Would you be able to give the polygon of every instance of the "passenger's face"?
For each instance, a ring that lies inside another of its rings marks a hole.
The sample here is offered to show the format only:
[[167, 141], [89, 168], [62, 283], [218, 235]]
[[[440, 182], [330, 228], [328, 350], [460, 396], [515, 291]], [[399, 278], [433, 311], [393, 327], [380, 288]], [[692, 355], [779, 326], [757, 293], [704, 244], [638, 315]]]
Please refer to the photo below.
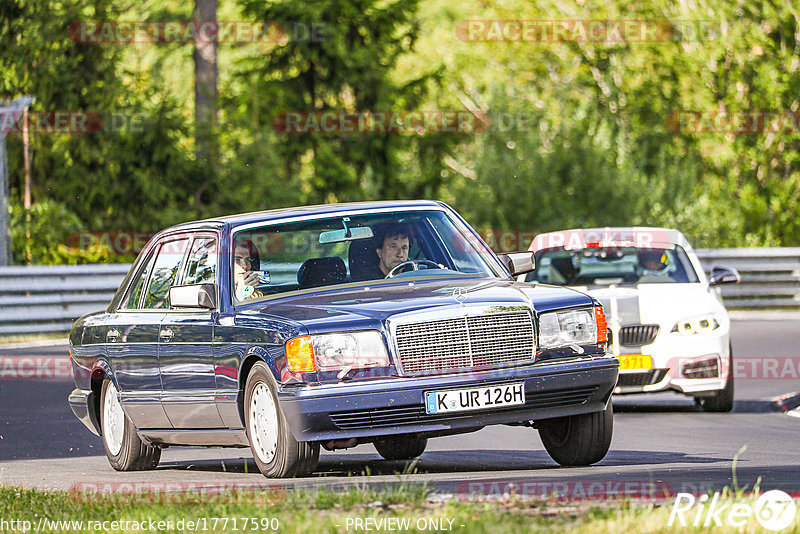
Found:
[[409, 250], [409, 242], [408, 237], [404, 236], [387, 237], [384, 240], [382, 248], [375, 249], [379, 258], [379, 265], [382, 272], [386, 274], [399, 264], [408, 260]]
[[245, 245], [236, 245], [234, 253], [234, 279], [237, 284], [242, 280], [245, 272], [252, 270], [252, 259], [250, 255], [248, 247]]

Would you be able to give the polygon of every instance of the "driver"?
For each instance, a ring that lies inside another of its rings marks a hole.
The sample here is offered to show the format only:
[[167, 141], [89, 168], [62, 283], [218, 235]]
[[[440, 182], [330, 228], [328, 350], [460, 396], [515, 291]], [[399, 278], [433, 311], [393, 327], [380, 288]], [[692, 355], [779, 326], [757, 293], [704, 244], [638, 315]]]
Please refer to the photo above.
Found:
[[408, 260], [410, 247], [413, 243], [413, 236], [411, 228], [408, 224], [398, 223], [391, 223], [380, 227], [376, 229], [373, 241], [376, 247], [375, 249], [379, 262], [373, 278], [383, 278], [396, 266]]
[[639, 264], [643, 271], [640, 281], [644, 278], [653, 279], [663, 279], [667, 274], [667, 268], [669, 264], [669, 259], [665, 250], [641, 250], [637, 252]]

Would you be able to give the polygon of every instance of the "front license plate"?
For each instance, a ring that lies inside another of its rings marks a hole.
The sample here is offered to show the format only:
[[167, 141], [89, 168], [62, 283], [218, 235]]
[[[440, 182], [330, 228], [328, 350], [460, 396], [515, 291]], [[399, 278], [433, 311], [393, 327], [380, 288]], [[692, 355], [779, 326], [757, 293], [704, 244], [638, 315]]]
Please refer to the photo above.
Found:
[[652, 357], [648, 355], [636, 354], [629, 354], [625, 355], [619, 355], [618, 358], [620, 362], [620, 370], [633, 370], [652, 369], [653, 366], [652, 361]]
[[493, 386], [428, 392], [425, 393], [426, 407], [426, 414], [448, 413], [520, 405], [525, 403], [524, 383], [513, 383]]

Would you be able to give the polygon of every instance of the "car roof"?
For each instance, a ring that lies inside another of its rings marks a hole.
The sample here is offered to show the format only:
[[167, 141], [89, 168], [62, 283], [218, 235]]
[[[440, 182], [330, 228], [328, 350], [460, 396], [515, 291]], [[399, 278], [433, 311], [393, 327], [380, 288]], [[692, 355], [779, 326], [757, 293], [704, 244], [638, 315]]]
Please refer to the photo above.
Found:
[[668, 228], [635, 226], [637, 227], [616, 227], [584, 228], [564, 230], [549, 232], [536, 235], [532, 241], [529, 250], [534, 251], [561, 246], [566, 246], [577, 249], [586, 247], [586, 243], [595, 242], [603, 242], [611, 246], [633, 246], [639, 248], [647, 248], [647, 244], [666, 245], [677, 245], [689, 250], [692, 246], [680, 231]]
[[416, 208], [441, 208], [445, 203], [432, 200], [399, 200], [395, 201], [373, 201], [327, 204], [292, 207], [236, 214], [182, 223], [169, 227], [157, 233], [160, 235], [181, 231], [193, 231], [205, 229], [218, 229], [226, 225], [233, 227], [260, 222], [268, 222], [308, 215], [332, 215], [365, 211]]
[[312, 215], [345, 213], [363, 211], [404, 208], [440, 208], [444, 203], [431, 200], [398, 200], [396, 201], [373, 201], [327, 204], [292, 207], [244, 213], [212, 218], [179, 225], [212, 225], [216, 223], [227, 224], [235, 226], [257, 222], [267, 222], [281, 219], [290, 218], [306, 215]]

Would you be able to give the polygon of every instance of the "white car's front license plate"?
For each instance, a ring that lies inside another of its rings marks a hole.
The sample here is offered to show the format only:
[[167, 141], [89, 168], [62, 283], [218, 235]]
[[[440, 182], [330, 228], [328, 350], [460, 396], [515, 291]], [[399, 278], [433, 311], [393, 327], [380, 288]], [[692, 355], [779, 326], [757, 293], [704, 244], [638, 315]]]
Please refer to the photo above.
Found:
[[524, 383], [512, 383], [492, 386], [427, 392], [425, 394], [426, 414], [447, 413], [521, 405], [525, 403], [525, 396]]

